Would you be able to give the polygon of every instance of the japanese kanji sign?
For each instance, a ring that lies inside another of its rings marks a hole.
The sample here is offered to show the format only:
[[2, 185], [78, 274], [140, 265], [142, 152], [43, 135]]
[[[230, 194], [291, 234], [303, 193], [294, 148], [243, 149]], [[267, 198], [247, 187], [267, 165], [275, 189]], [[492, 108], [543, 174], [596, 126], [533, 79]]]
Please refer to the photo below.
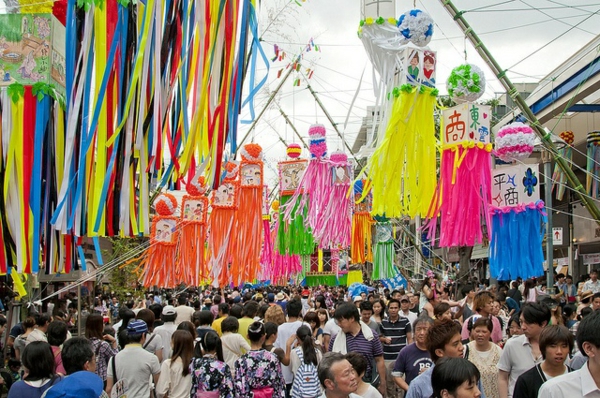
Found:
[[522, 204], [536, 203], [540, 198], [539, 188], [540, 182], [539, 170], [537, 164], [522, 164], [500, 167], [492, 170], [492, 205], [497, 207], [514, 206]]
[[443, 129], [442, 140], [445, 145], [454, 144], [466, 141], [482, 142], [487, 145], [490, 141], [490, 122], [491, 116], [490, 107], [472, 103], [466, 103], [447, 109], [443, 111]]

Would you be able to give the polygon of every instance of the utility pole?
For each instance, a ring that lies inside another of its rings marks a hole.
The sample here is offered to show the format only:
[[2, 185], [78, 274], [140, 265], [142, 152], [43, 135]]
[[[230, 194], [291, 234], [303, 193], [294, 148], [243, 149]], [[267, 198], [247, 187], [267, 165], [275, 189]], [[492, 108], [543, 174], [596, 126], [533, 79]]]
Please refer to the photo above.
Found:
[[584, 187], [566, 161], [558, 154], [557, 149], [551, 139], [551, 133], [545, 130], [511, 81], [506, 75], [506, 70], [503, 70], [463, 16], [464, 12], [457, 9], [451, 0], [440, 0], [442, 5], [456, 22], [482, 58], [492, 70], [504, 87], [509, 95], [519, 107], [527, 119], [531, 121], [531, 126], [537, 134], [541, 140], [542, 144], [554, 159], [559, 167], [565, 174], [567, 180], [598, 225], [600, 225], [600, 211], [594, 201], [587, 194]]

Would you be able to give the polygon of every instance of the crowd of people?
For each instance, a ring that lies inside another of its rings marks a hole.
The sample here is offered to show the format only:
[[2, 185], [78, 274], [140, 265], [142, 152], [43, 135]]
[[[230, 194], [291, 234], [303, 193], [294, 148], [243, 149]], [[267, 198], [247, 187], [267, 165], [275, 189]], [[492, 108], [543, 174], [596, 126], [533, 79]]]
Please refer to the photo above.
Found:
[[[8, 398], [72, 397], [187, 398], [279, 397], [308, 398], [324, 397], [457, 398], [600, 397], [600, 311], [600, 282], [595, 271], [576, 287], [571, 276], [556, 275], [556, 284], [549, 289], [535, 279], [490, 285], [473, 279], [461, 285], [437, 279], [432, 272], [419, 284], [391, 291], [378, 285], [351, 292], [345, 287], [247, 287], [240, 289], [188, 289], [180, 293], [153, 291], [137, 299], [99, 294], [93, 300], [93, 309], [81, 314], [72, 311], [74, 302], [49, 302], [9, 330], [7, 340], [10, 356], [0, 381], [8, 390]], [[0, 333], [4, 333], [6, 318], [0, 318]], [[85, 333], [74, 337], [79, 322]]]

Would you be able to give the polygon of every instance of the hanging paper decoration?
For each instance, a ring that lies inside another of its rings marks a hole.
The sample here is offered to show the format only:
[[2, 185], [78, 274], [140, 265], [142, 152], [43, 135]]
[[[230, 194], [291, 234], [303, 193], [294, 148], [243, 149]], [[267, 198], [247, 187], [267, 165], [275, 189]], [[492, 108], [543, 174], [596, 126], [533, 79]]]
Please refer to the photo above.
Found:
[[157, 215], [153, 216], [150, 240], [150, 246], [145, 254], [145, 258], [140, 264], [140, 268], [143, 268], [143, 275], [142, 282], [145, 287], [156, 287], [173, 288], [180, 282], [177, 277], [176, 266], [177, 243], [179, 237], [178, 218], [174, 216], [178, 206], [176, 198], [170, 194], [165, 193], [158, 196], [154, 203]]
[[[341, 152], [333, 152], [330, 157], [330, 176], [329, 187], [325, 185], [326, 193], [322, 194], [326, 199], [323, 207], [320, 208], [319, 214], [315, 219], [315, 225], [311, 225], [315, 238], [318, 243], [320, 248], [329, 248], [334, 249], [350, 247], [351, 239], [353, 199], [348, 193], [353, 173], [353, 168], [348, 161], [347, 155]], [[311, 190], [311, 201], [316, 196], [318, 197], [319, 193]], [[324, 196], [328, 194], [329, 198]]]
[[534, 148], [535, 133], [531, 127], [519, 122], [514, 122], [500, 129], [495, 136], [495, 146], [494, 155], [503, 161], [506, 162], [520, 161], [530, 156]]
[[397, 23], [398, 29], [403, 38], [402, 41], [404, 45], [410, 42], [419, 47], [423, 47], [430, 43], [433, 34], [434, 26], [434, 21], [427, 13], [417, 9], [413, 9], [406, 12], [400, 16]]
[[[573, 150], [572, 146], [574, 142], [574, 133], [571, 131], [562, 131], [559, 135], [566, 145], [558, 150], [558, 156], [559, 156], [566, 160], [570, 169], [571, 165], [573, 156]], [[557, 200], [563, 200], [563, 199], [567, 184], [567, 180], [566, 175], [558, 165], [555, 165], [554, 172], [552, 177], [553, 183], [552, 189], [554, 190], [556, 187], [556, 196]]]
[[586, 190], [589, 195], [596, 199], [600, 198], [600, 131], [594, 131], [587, 134], [587, 161]]
[[197, 286], [209, 279], [209, 274], [206, 259], [207, 218], [208, 204], [208, 199], [205, 195], [207, 190], [204, 177], [200, 176], [201, 170], [198, 168], [186, 187], [187, 195], [183, 197], [182, 205], [182, 209], [179, 222], [180, 226], [179, 254], [176, 270], [176, 277], [177, 281], [189, 285]]
[[485, 77], [483, 71], [475, 65], [471, 64], [463, 64], [453, 69], [447, 81], [447, 90], [449, 95], [456, 103], [473, 102], [480, 98], [484, 94], [485, 88]]
[[352, 221], [352, 230], [351, 259], [354, 264], [361, 264], [367, 262], [373, 262], [372, 243], [372, 227], [375, 222], [371, 215], [371, 196], [368, 195], [361, 201], [362, 194], [365, 181], [360, 179], [354, 185], [354, 194], [353, 196], [355, 201], [354, 210]]
[[[369, 179], [373, 197], [373, 214], [393, 218], [407, 215], [412, 218], [417, 215], [426, 216], [435, 191], [436, 171], [436, 147], [435, 128], [433, 116], [436, 102], [437, 90], [424, 86], [416, 87], [407, 84], [403, 86], [394, 102], [390, 120], [385, 131], [385, 137], [369, 159], [367, 166]], [[363, 198], [370, 191], [364, 189]]]
[[544, 273], [542, 244], [545, 228], [545, 222], [546, 216], [544, 203], [539, 198], [538, 164], [531, 165], [516, 165], [499, 167], [493, 170], [492, 190], [491, 225], [491, 234], [489, 259], [491, 276], [500, 280], [510, 280], [519, 277], [524, 279], [539, 276]]
[[426, 226], [429, 240], [436, 237], [437, 220], [440, 216], [440, 234], [439, 247], [473, 246], [482, 243], [483, 239], [482, 223], [490, 225], [489, 205], [491, 201], [491, 161], [490, 125], [491, 113], [489, 107], [470, 103], [466, 103], [444, 110], [441, 136], [443, 145], [438, 186], [431, 207], [430, 220]]
[[233, 162], [226, 163], [226, 173], [225, 178], [219, 187], [211, 193], [211, 198], [210, 198], [212, 210], [209, 217], [208, 262], [208, 266], [212, 276], [214, 286], [225, 286], [230, 280], [229, 265], [231, 261], [234, 246], [233, 245], [234, 241], [232, 235], [236, 227], [235, 222], [235, 217], [239, 202], [239, 198], [240, 184], [238, 179], [239, 165]]
[[262, 232], [263, 224], [262, 220], [264, 191], [263, 182], [263, 173], [262, 150], [261, 146], [257, 144], [246, 144], [240, 151], [242, 159], [240, 165], [240, 188], [238, 206], [236, 214], [235, 227], [232, 233], [234, 241], [234, 246], [230, 271], [234, 285], [240, 285], [245, 281], [254, 281], [257, 277], [260, 269], [259, 264], [262, 241]]
[[376, 231], [374, 239], [373, 258], [373, 270], [371, 280], [380, 280], [389, 278], [395, 275], [397, 271], [395, 270], [394, 263], [394, 259], [395, 253], [392, 229], [392, 225], [388, 222], [378, 222], [376, 225]]

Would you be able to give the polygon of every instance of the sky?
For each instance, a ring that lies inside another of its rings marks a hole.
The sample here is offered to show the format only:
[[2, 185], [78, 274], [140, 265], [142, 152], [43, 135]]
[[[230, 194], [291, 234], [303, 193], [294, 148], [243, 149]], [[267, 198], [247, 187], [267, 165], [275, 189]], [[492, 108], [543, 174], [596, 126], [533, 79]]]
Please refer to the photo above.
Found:
[[[319, 51], [304, 52], [302, 67], [303, 75], [294, 72], [284, 84], [245, 142], [255, 141], [263, 147], [266, 163], [265, 173], [267, 183], [272, 186], [276, 178], [276, 162], [285, 159], [285, 145], [281, 142], [300, 142], [279, 112], [279, 107], [289, 116], [291, 122], [306, 139], [310, 124], [323, 123], [328, 131], [327, 138], [330, 151], [345, 149], [342, 142], [306, 87], [309, 83], [341, 131], [345, 141], [352, 147], [368, 106], [376, 103], [373, 88], [373, 69], [366, 52], [357, 34], [362, 8], [360, 0], [262, 0], [259, 11], [259, 30], [264, 50], [269, 58], [275, 57], [274, 47], [275, 43], [288, 54], [287, 58], [281, 61], [270, 62], [267, 85], [256, 95], [255, 112], [259, 113], [282, 79], [277, 77], [279, 70], [284, 75], [292, 57], [300, 52], [312, 38]], [[464, 16], [513, 82], [538, 82], [596, 36], [597, 27], [600, 23], [600, 0], [454, 0], [458, 10], [465, 10]], [[428, 48], [437, 52], [437, 87], [442, 95], [446, 93], [445, 82], [452, 69], [465, 62], [465, 49], [468, 62], [479, 66], [486, 74], [486, 91], [482, 99], [492, 99], [505, 91], [442, 5], [440, 0], [416, 0], [416, 7], [430, 14], [435, 22], [434, 34]], [[396, 0], [397, 16], [413, 8], [413, 0]], [[239, 126], [239, 142], [248, 130], [248, 124]], [[258, 79], [265, 75], [266, 68], [259, 64], [257, 71]], [[248, 107], [242, 110], [242, 119], [249, 119]], [[313, 72], [310, 79], [305, 78], [308, 68]], [[349, 114], [347, 127], [343, 131], [343, 124]], [[292, 85], [299, 77], [300, 86]], [[356, 101], [351, 104], [356, 93]]]

